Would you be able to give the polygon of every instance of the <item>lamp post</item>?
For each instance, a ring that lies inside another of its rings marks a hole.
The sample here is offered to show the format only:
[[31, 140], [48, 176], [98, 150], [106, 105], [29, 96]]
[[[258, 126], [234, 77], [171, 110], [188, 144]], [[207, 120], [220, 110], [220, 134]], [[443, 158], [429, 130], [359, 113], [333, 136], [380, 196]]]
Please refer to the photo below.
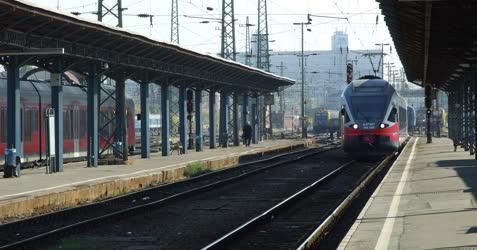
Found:
[[384, 46], [387, 46], [391, 44], [388, 43], [377, 43], [374, 45], [381, 46], [381, 63], [380, 61], [381, 67], [381, 78], [384, 79]]
[[[311, 24], [310, 20], [307, 22], [293, 23], [293, 25], [300, 25], [301, 27], [301, 53], [300, 57], [301, 65], [301, 117], [300, 117], [302, 128], [302, 138], [307, 138], [307, 132], [305, 116], [305, 110], [304, 89], [305, 76], [304, 67], [304, 26], [307, 25]], [[311, 32], [311, 29], [307, 28], [307, 31]]]
[[[305, 108], [304, 87], [305, 78], [304, 65], [304, 26], [307, 25], [311, 25], [312, 19], [311, 17], [327, 18], [334, 19], [343, 19], [348, 20], [347, 18], [343, 17], [324, 16], [320, 15], [316, 15], [308, 14], [307, 17], [307, 22], [297, 22], [292, 24], [301, 26], [301, 77], [302, 75], [301, 82], [301, 109], [302, 131], [302, 138], [307, 138], [307, 126], [305, 116]], [[311, 32], [311, 28], [307, 28], [307, 32]]]

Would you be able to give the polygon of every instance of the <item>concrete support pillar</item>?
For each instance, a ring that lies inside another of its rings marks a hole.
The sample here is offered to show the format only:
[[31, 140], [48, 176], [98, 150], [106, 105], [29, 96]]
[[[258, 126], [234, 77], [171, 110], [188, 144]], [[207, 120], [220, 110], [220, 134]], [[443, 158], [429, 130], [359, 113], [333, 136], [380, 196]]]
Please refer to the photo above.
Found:
[[[248, 125], [248, 112], [249, 98], [247, 94], [244, 94], [243, 98], [242, 115], [242, 123], [244, 127], [247, 123]], [[245, 145], [245, 138], [243, 142]]]
[[[14, 56], [10, 57], [7, 66], [6, 64], [7, 76], [7, 124], [6, 122], [7, 130], [7, 148], [16, 150], [16, 156], [22, 156], [21, 134], [20, 111], [21, 106], [20, 99], [20, 91], [19, 68], [20, 66], [18, 62], [18, 58]], [[18, 177], [20, 174], [20, 168], [18, 165], [15, 171]]]
[[257, 144], [258, 142], [258, 132], [257, 109], [257, 104], [259, 100], [259, 97], [255, 97], [255, 102], [252, 103], [251, 108], [251, 117], [252, 135], [252, 142], [253, 144]]
[[128, 161], [128, 151], [127, 128], [126, 104], [125, 82], [125, 79], [117, 79], [116, 82], [116, 87], [115, 91], [116, 99], [116, 141], [121, 143], [121, 148], [116, 149], [120, 153], [119, 155], [123, 161]]
[[202, 151], [203, 147], [203, 143], [202, 122], [202, 115], [201, 111], [202, 97], [202, 90], [198, 87], [195, 92], [195, 136], [196, 140], [195, 141], [195, 147], [197, 152], [198, 152]]
[[222, 92], [221, 94], [220, 101], [220, 110], [219, 131], [219, 138], [220, 146], [223, 147], [228, 147], [228, 112], [227, 108], [229, 101], [229, 97], [227, 93]]
[[63, 124], [64, 120], [63, 119], [64, 106], [63, 97], [63, 90], [61, 73], [51, 73], [51, 99], [52, 107], [54, 110], [55, 120], [54, 124], [55, 134], [54, 136], [55, 140], [55, 168], [52, 170], [55, 172], [63, 172], [63, 147], [64, 143]]
[[238, 100], [238, 95], [239, 94], [235, 93], [233, 95], [233, 112], [232, 116], [233, 122], [233, 144], [234, 146], [238, 146], [240, 145], [239, 126], [239, 119]]
[[170, 97], [169, 93], [170, 89], [169, 85], [167, 83], [163, 83], [162, 85], [161, 83], [161, 119], [161, 144], [162, 156], [168, 156], [170, 153], [170, 105], [169, 100], [170, 102]]
[[187, 124], [186, 99], [187, 89], [184, 83], [180, 85], [179, 90], [179, 132], [180, 140], [182, 147], [182, 152], [183, 154], [187, 153]]
[[144, 83], [140, 84], [140, 91], [141, 113], [141, 158], [149, 158], [150, 156], [150, 146], [149, 111], [149, 83]]
[[216, 148], [216, 99], [216, 95], [215, 97], [216, 92], [212, 90], [210, 90], [209, 95], [209, 147], [212, 149]]
[[98, 116], [99, 94], [100, 76], [98, 73], [98, 69], [96, 65], [91, 65], [89, 71], [88, 80], [87, 101], [88, 131], [88, 167], [98, 167], [99, 136], [98, 135]]

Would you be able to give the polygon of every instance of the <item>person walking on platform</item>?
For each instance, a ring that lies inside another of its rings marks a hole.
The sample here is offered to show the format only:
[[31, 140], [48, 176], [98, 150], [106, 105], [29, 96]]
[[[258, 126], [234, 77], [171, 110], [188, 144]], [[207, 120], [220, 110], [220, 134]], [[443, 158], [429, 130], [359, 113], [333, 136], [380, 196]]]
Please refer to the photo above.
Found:
[[454, 138], [453, 140], [454, 152], [456, 152], [458, 145], [458, 140]]
[[250, 124], [248, 123], [243, 126], [243, 134], [242, 134], [244, 141], [244, 143], [246, 147], [250, 146], [252, 134], [252, 128]]

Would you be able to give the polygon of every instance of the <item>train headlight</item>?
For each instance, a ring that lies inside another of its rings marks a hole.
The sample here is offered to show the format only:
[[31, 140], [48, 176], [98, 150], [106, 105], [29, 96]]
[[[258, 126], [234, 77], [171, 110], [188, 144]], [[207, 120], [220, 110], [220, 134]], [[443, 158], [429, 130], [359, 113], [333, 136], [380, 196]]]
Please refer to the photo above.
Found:
[[353, 124], [352, 127], [354, 129], [358, 129], [359, 125], [358, 127], [358, 124]]
[[382, 129], [386, 127], [387, 126], [383, 123], [382, 123], [378, 126]]

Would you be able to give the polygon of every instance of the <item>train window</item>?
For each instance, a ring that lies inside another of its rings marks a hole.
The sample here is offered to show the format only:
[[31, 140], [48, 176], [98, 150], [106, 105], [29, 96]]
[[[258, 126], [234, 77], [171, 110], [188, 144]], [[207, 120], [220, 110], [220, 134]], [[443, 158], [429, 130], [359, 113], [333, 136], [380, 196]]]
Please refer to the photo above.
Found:
[[6, 141], [6, 133], [7, 135], [6, 128], [7, 130], [6, 121], [6, 111], [3, 107], [0, 111], [0, 118], [1, 128], [0, 141], [3, 143], [7, 142]]
[[112, 112], [108, 112], [109, 116], [109, 120], [113, 120], [109, 123], [109, 132], [108, 136], [111, 136], [114, 132], [115, 125], [116, 121], [116, 119], [113, 119], [114, 117], [114, 113]]
[[38, 132], [39, 120], [38, 114], [38, 110], [34, 109], [36, 110], [31, 110], [32, 114], [32, 131], [33, 133], [37, 133]]
[[69, 129], [70, 136], [70, 139], [74, 139], [74, 127], [76, 127], [74, 116], [74, 111], [72, 108], [70, 111], [69, 109], [70, 116], [69, 114], [70, 124], [71, 126], [67, 129]]
[[351, 112], [355, 120], [361, 120], [368, 121], [379, 120], [383, 119], [384, 115], [386, 101], [386, 97], [382, 96], [352, 96], [350, 100], [351, 104]]
[[24, 126], [23, 124], [24, 132], [24, 140], [25, 142], [29, 142], [31, 141], [32, 125], [32, 114], [31, 110], [25, 110], [24, 113]]
[[64, 110], [63, 113], [63, 138], [66, 139], [70, 139], [69, 128], [71, 126], [69, 118], [69, 114], [68, 110]]
[[80, 138], [82, 138], [86, 137], [87, 120], [86, 119], [86, 111], [84, 110], [80, 110], [80, 119], [79, 126], [80, 134]]
[[396, 108], [393, 107], [390, 113], [388, 120], [391, 122], [396, 122], [397, 119], [396, 118], [397, 111]]
[[407, 128], [407, 121], [406, 117], [407, 113], [406, 109], [405, 109], [402, 107], [400, 107], [399, 110], [400, 116], [399, 114], [400, 118], [400, 128], [403, 129]]
[[128, 110], [126, 110], [126, 129], [130, 128], [129, 127], [129, 115], [130, 117]]

